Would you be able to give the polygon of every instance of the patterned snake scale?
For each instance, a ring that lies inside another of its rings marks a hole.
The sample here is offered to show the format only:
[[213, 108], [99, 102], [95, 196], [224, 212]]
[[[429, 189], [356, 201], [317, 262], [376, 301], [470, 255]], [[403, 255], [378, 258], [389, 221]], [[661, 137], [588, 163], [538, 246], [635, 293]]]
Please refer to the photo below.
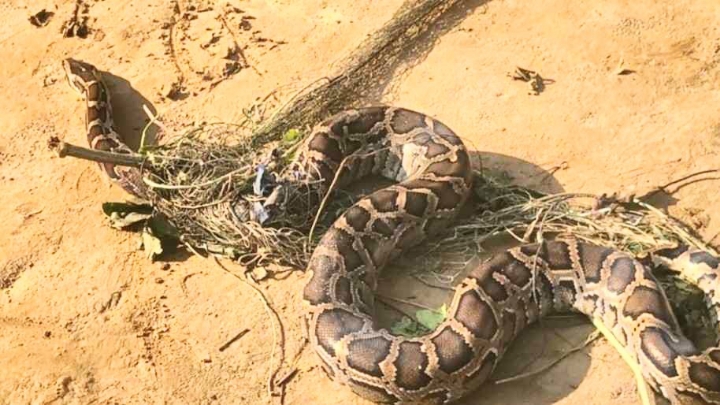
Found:
[[[103, 151], [119, 153], [133, 153], [132, 149], [127, 145], [115, 129], [109, 91], [98, 70], [92, 64], [69, 58], [63, 61], [63, 66], [70, 86], [86, 98], [86, 132], [88, 143], [92, 149]], [[144, 194], [144, 187], [138, 168], [123, 167], [108, 163], [99, 163], [100, 168], [109, 178], [113, 182], [117, 184], [126, 191], [141, 198]]]
[[[329, 376], [372, 402], [399, 404], [414, 402], [448, 404], [470, 393], [487, 379], [512, 341], [524, 327], [551, 312], [576, 311], [601, 321], [637, 361], [648, 384], [675, 404], [692, 397], [720, 405], [720, 347], [712, 347], [700, 352], [682, 333], [663, 291], [647, 267], [627, 254], [571, 239], [524, 246], [499, 253], [473, 269], [456, 288], [446, 320], [431, 333], [415, 338], [396, 336], [377, 326], [373, 314], [374, 295], [381, 269], [401, 252], [450, 226], [471, 191], [472, 177], [468, 152], [459, 138], [444, 124], [425, 115], [405, 109], [388, 107], [371, 107], [341, 112], [314, 128], [290, 169], [329, 187], [337, 172], [339, 187], [369, 175], [378, 175], [398, 182], [358, 201], [338, 218], [322, 238], [307, 266], [310, 278], [303, 295], [307, 306], [308, 332], [312, 346]], [[86, 95], [88, 141], [94, 149], [122, 151], [127, 148], [113, 128], [108, 92], [95, 68], [85, 63], [70, 60], [64, 62], [70, 83]], [[702, 290], [716, 325], [720, 314], [720, 261], [706, 252], [681, 247], [654, 252], [653, 261], [673, 269]], [[129, 192], [135, 193], [133, 176], [110, 165], [101, 165], [102, 169]], [[279, 184], [268, 199], [270, 205], [282, 200], [283, 186]]]

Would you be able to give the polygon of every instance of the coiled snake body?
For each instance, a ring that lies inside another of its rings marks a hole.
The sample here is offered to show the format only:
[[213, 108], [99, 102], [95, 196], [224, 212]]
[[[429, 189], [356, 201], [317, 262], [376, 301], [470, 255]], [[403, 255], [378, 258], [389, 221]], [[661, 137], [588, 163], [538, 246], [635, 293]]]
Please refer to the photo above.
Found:
[[[328, 375], [360, 395], [375, 402], [398, 404], [423, 400], [428, 403], [447, 404], [467, 394], [487, 379], [511, 342], [524, 327], [552, 311], [578, 311], [603, 322], [639, 364], [648, 383], [675, 404], [689, 396], [720, 405], [720, 347], [699, 351], [682, 333], [662, 289], [646, 267], [625, 253], [573, 240], [523, 246], [496, 255], [471, 271], [456, 289], [446, 320], [429, 335], [413, 338], [397, 336], [377, 326], [373, 314], [374, 291], [382, 268], [395, 256], [449, 226], [470, 194], [472, 179], [468, 154], [461, 140], [444, 124], [423, 114], [399, 108], [371, 107], [341, 112], [315, 128], [290, 169], [310, 180], [317, 180], [329, 187], [337, 172], [339, 187], [372, 173], [394, 180], [398, 183], [372, 193], [344, 212], [323, 236], [308, 264], [310, 279], [304, 290], [310, 341]], [[716, 321], [720, 315], [720, 261], [707, 253], [681, 247], [656, 252], [653, 259], [681, 272], [705, 293], [706, 302]], [[121, 141], [103, 134], [93, 135], [97, 127], [89, 117], [88, 139], [94, 148], [120, 148]], [[268, 201], [282, 201], [283, 184], [274, 190]], [[104, 100], [91, 98], [95, 93], [87, 90], [89, 110]], [[110, 121], [109, 110], [99, 110], [96, 114]], [[117, 171], [104, 168], [112, 176]]]

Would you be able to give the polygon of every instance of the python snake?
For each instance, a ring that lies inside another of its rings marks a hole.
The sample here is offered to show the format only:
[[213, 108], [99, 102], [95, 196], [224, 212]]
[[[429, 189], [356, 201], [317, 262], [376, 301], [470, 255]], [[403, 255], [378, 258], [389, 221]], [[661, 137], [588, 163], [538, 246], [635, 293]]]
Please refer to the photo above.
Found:
[[[63, 61], [63, 67], [70, 86], [85, 97], [86, 105], [85, 123], [88, 144], [92, 149], [109, 152], [122, 153], [133, 153], [132, 149], [128, 146], [125, 141], [118, 133], [115, 127], [112, 111], [110, 92], [100, 73], [95, 66], [85, 62], [69, 58]], [[112, 182], [117, 184], [126, 191], [136, 196], [143, 197], [145, 188], [137, 168], [119, 166], [111, 163], [99, 163], [100, 168], [109, 178]]]
[[[663, 290], [646, 266], [626, 253], [570, 239], [523, 246], [495, 255], [475, 268], [456, 288], [446, 319], [430, 334], [413, 338], [397, 336], [377, 326], [373, 313], [374, 295], [381, 269], [400, 253], [450, 226], [471, 192], [472, 174], [468, 152], [460, 139], [447, 126], [430, 117], [404, 108], [370, 107], [341, 112], [315, 127], [288, 170], [329, 187], [336, 176], [340, 187], [369, 175], [378, 175], [398, 182], [364, 197], [342, 214], [322, 237], [307, 266], [310, 279], [304, 289], [310, 342], [328, 376], [373, 402], [400, 404], [418, 401], [445, 405], [467, 395], [487, 379], [515, 337], [527, 326], [550, 312], [577, 311], [602, 322], [638, 363], [648, 384], [675, 404], [692, 397], [720, 405], [720, 346], [700, 351], [682, 333]], [[108, 92], [93, 66], [68, 59], [65, 67], [72, 85], [86, 93], [88, 140], [95, 149], [123, 151], [126, 147], [113, 128]], [[706, 303], [716, 324], [720, 314], [720, 260], [706, 252], [680, 247], [654, 252], [653, 261], [679, 271], [705, 293]], [[127, 175], [112, 165], [102, 165], [103, 170], [130, 192], [136, 192]], [[266, 201], [269, 213], [286, 199], [282, 194], [287, 191], [280, 182]]]

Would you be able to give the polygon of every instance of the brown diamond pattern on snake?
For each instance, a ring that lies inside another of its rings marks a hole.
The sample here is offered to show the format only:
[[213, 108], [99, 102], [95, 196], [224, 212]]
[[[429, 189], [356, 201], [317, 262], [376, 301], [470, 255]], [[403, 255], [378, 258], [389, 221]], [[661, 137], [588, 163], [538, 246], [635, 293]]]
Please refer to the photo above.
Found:
[[498, 325], [495, 316], [489, 304], [484, 301], [477, 292], [473, 290], [469, 290], [460, 297], [454, 317], [461, 323], [476, 337], [488, 340], [492, 339], [498, 331]]
[[[313, 162], [314, 167], [310, 169], [308, 173], [311, 179], [322, 179], [322, 180], [326, 186], [330, 185], [335, 176], [335, 172], [333, 168], [329, 165], [329, 162], [322, 160], [319, 161], [315, 160]], [[342, 169], [344, 173], [349, 167], [346, 166]], [[343, 174], [343, 176], [351, 176], [353, 175], [347, 174]]]
[[[361, 167], [360, 160], [356, 159], [347, 159], [341, 167], [338, 168], [339, 174], [337, 175], [338, 179], [336, 185], [338, 187], [346, 187], [354, 181], [362, 177], [361, 172]], [[328, 177], [323, 177], [325, 184], [329, 186], [334, 179], [335, 175], [333, 172], [328, 179]]]
[[493, 351], [488, 351], [483, 359], [480, 367], [471, 373], [468, 377], [467, 382], [474, 385], [480, 384], [486, 380], [492, 372], [495, 367], [495, 363], [497, 359], [497, 355]]
[[88, 123], [90, 123], [98, 119], [102, 120], [100, 121], [105, 121], [107, 117], [101, 116], [102, 112], [99, 107], [100, 106], [96, 106], [94, 107], [88, 107], [86, 110], [86, 119]]
[[690, 378], [693, 382], [710, 391], [716, 392], [720, 392], [720, 370], [714, 368], [704, 363], [697, 363], [693, 362], [690, 366], [688, 372]]
[[434, 127], [434, 132], [440, 136], [451, 144], [455, 146], [464, 146], [462, 140], [447, 126], [441, 122], [433, 119]]
[[398, 386], [407, 390], [418, 390], [428, 385], [433, 380], [427, 375], [426, 370], [429, 364], [429, 359], [426, 353], [422, 352], [422, 344], [419, 342], [410, 342], [406, 341], [399, 344], [398, 356], [394, 363], [396, 370], [396, 381]]
[[[93, 143], [96, 138], [101, 136], [105, 136], [107, 131], [103, 126], [99, 125], [93, 125], [88, 129], [87, 138], [88, 143], [96, 149], [98, 149], [96, 144], [94, 145]], [[102, 139], [94, 142], [99, 142], [105, 140], [112, 143], [114, 147], [118, 147], [117, 143], [109, 139]]]
[[453, 209], [460, 205], [464, 197], [455, 190], [451, 182], [447, 181], [436, 181], [424, 179], [418, 179], [405, 182], [403, 186], [411, 190], [418, 189], [428, 189], [435, 194], [438, 198], [437, 208], [443, 210]]
[[409, 132], [417, 128], [425, 127], [425, 116], [416, 112], [404, 109], [397, 109], [392, 116], [390, 122], [391, 127], [394, 132], [401, 135]]
[[720, 365], [720, 348], [714, 348], [709, 350], [708, 351], [708, 356], [715, 362], [719, 365]]
[[335, 284], [334, 290], [336, 299], [348, 305], [353, 305], [353, 298], [351, 288], [351, 283], [349, 279], [345, 276], [341, 276], [336, 279]]
[[434, 142], [433, 137], [430, 132], [426, 131], [421, 131], [415, 135], [409, 142], [405, 142], [402, 144], [406, 144], [410, 143], [418, 146], [428, 146]]
[[375, 161], [374, 156], [370, 155], [371, 156], [363, 156], [359, 158], [359, 166], [357, 176], [358, 179], [363, 178], [371, 174], [376, 165]]
[[430, 198], [427, 194], [419, 193], [415, 192], [407, 191], [405, 195], [406, 195], [406, 199], [404, 208], [406, 212], [413, 216], [420, 217], [424, 216], [429, 203], [428, 198]]
[[601, 269], [603, 268], [603, 264], [606, 260], [613, 252], [612, 250], [599, 246], [582, 243], [578, 243], [577, 247], [579, 256], [585, 275], [586, 281], [592, 283], [597, 283], [601, 281]]
[[530, 280], [532, 276], [532, 271], [523, 263], [519, 261], [515, 260], [509, 264], [509, 266], [503, 268], [502, 273], [515, 285], [519, 287], [525, 286]]
[[559, 281], [554, 293], [559, 302], [567, 306], [572, 306], [576, 298], [577, 290], [576, 285], [574, 280], [564, 279]]
[[317, 336], [319, 345], [331, 356], [335, 356], [335, 344], [346, 335], [352, 333], [362, 330], [364, 323], [363, 319], [346, 310], [338, 308], [330, 308], [322, 311], [317, 317], [315, 329], [315, 335]]
[[355, 300], [356, 299], [355, 305], [357, 305], [358, 309], [367, 314], [372, 315], [374, 314], [373, 309], [374, 308], [375, 296], [372, 286], [359, 279], [353, 281], [353, 287], [356, 292]]
[[110, 139], [99, 139], [95, 142], [94, 147], [94, 149], [99, 150], [106, 151], [110, 151], [118, 146], [116, 142]]
[[457, 159], [454, 163], [448, 160], [444, 160], [428, 165], [427, 171], [438, 176], [456, 177], [466, 179], [466, 181], [470, 179], [472, 175], [470, 168], [469, 155], [464, 151], [458, 151], [456, 154]]
[[666, 375], [675, 378], [678, 374], [675, 364], [678, 355], [691, 355], [697, 353], [691, 343], [682, 344], [682, 340], [676, 343], [673, 339], [679, 336], [669, 336], [670, 332], [656, 327], [648, 327], [641, 331], [640, 336], [641, 342], [640, 349], [656, 367]]
[[394, 235], [397, 225], [394, 227], [389, 224], [382, 218], [378, 218], [373, 221], [371, 228], [373, 232], [386, 237], [391, 237]]
[[546, 244], [542, 243], [538, 244], [532, 244], [526, 245], [519, 247], [519, 251], [529, 258], [533, 259], [537, 256], [540, 259], [545, 260], [546, 256]]
[[103, 95], [102, 93], [102, 89], [100, 85], [100, 83], [96, 82], [91, 84], [86, 88], [87, 94], [87, 99], [90, 100], [97, 100]]
[[478, 268], [470, 273], [469, 276], [475, 278], [481, 288], [489, 297], [498, 302], [503, 302], [508, 298], [508, 294], [503, 285], [492, 276], [497, 272], [509, 265], [516, 260], [507, 252], [492, 256], [488, 261]]
[[356, 394], [368, 400], [378, 403], [386, 403], [393, 404], [399, 401], [399, 398], [381, 388], [373, 386], [363, 382], [351, 379], [350, 382], [350, 389]]
[[369, 235], [365, 235], [361, 237], [362, 244], [370, 257], [375, 267], [378, 268], [384, 265], [388, 258], [389, 249], [390, 245], [373, 237]]
[[344, 216], [348, 224], [355, 230], [359, 232], [364, 231], [366, 227], [367, 223], [371, 218], [371, 214], [364, 208], [356, 205], [350, 208], [345, 212]]
[[720, 264], [720, 260], [716, 257], [713, 256], [707, 252], [703, 251], [698, 251], [690, 253], [690, 262], [696, 264], [703, 263], [712, 268], [717, 268]]
[[364, 263], [361, 257], [353, 246], [354, 237], [342, 229], [331, 227], [322, 238], [321, 243], [328, 241], [330, 245], [334, 244], [340, 254], [343, 258], [346, 271], [350, 272], [364, 264]]
[[327, 133], [322, 132], [313, 134], [308, 145], [308, 149], [320, 152], [331, 159], [334, 162], [339, 164], [343, 160], [344, 155], [340, 149], [340, 146], [337, 140], [332, 138]]
[[390, 354], [391, 341], [381, 336], [374, 336], [367, 338], [365, 337], [361, 338], [359, 337], [352, 340], [348, 345], [347, 361], [349, 366], [354, 369], [377, 378], [383, 377], [383, 373], [379, 364]]
[[[362, 134], [369, 133], [378, 123], [382, 123], [385, 117], [387, 107], [375, 106], [377, 107], [368, 107], [360, 109], [361, 112], [360, 117], [347, 122], [347, 129], [350, 134]], [[382, 133], [378, 136], [384, 137], [386, 133], [383, 127]]]
[[384, 213], [389, 212], [393, 212], [397, 211], [398, 207], [397, 202], [399, 193], [397, 190], [389, 189], [384, 189], [375, 192], [371, 194], [368, 198], [369, 198], [374, 208], [379, 212]]
[[672, 327], [675, 325], [674, 319], [667, 305], [667, 302], [658, 290], [642, 286], [638, 286], [632, 292], [628, 298], [622, 311], [624, 315], [637, 320], [641, 315], [646, 314], [651, 315], [663, 321]]
[[656, 367], [666, 375], [672, 377], [678, 376], [675, 363], [678, 353], [671, 348], [668, 343], [668, 338], [662, 330], [654, 327], [649, 327], [641, 332], [640, 336], [641, 342], [640, 349]]
[[303, 299], [314, 305], [331, 302], [332, 298], [330, 294], [328, 282], [333, 275], [341, 272], [341, 268], [337, 258], [322, 255], [318, 255], [313, 257], [308, 265], [308, 269], [312, 270], [312, 276], [310, 280], [306, 285], [303, 292]]
[[[432, 141], [426, 143], [427, 151], [425, 155], [429, 158], [433, 159], [432, 158], [446, 154], [451, 151], [448, 147], [442, 144]], [[417, 141], [417, 136], [416, 139]]]
[[431, 339], [435, 346], [438, 356], [439, 369], [448, 374], [454, 373], [469, 363], [473, 358], [473, 353], [472, 349], [465, 341], [463, 337], [449, 326], [445, 326], [441, 332]]
[[628, 257], [618, 257], [610, 263], [610, 274], [607, 280], [607, 289], [618, 294], [625, 292], [627, 288], [635, 279], [635, 274], [636, 270], [634, 261]]
[[547, 251], [547, 262], [550, 269], [555, 270], [564, 270], [571, 269], [573, 265], [568, 244], [564, 242], [553, 242], [547, 244], [546, 253]]

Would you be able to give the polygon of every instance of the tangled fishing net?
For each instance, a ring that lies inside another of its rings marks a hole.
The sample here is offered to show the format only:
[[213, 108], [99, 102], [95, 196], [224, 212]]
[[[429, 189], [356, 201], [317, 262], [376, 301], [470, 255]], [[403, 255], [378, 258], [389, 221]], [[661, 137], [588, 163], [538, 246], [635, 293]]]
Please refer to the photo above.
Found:
[[[459, 0], [421, 0], [407, 3], [381, 28], [369, 37], [352, 53], [337, 65], [337, 73], [318, 82], [291, 100], [260, 125], [251, 119], [237, 125], [215, 124], [193, 129], [163, 145], [143, 148], [141, 170], [147, 198], [157, 212], [168, 218], [185, 244], [240, 259], [245, 265], [272, 261], [302, 267], [330, 216], [316, 217], [318, 200], [322, 198], [313, 184], [297, 184], [297, 194], [288, 211], [273, 217], [275, 226], [264, 226], [246, 217], [264, 215], [256, 209], [263, 198], [264, 176], [274, 173], [288, 177], [284, 170], [311, 127], [336, 112], [380, 98], [396, 77], [424, 58], [439, 38], [458, 23], [478, 5]], [[330, 205], [320, 215], [335, 211]], [[307, 238], [311, 228], [315, 229], [312, 238]], [[349, 199], [339, 199], [341, 205]]]
[[[396, 77], [423, 59], [437, 40], [479, 4], [468, 6], [465, 1], [426, 0], [406, 3], [388, 22], [339, 65], [338, 73], [301, 93], [278, 110], [274, 115], [260, 123], [250, 118], [240, 124], [212, 124], [196, 128], [162, 145], [143, 148], [139, 158], [147, 198], [156, 212], [169, 220], [185, 245], [238, 259], [247, 266], [273, 262], [303, 268], [324, 228], [354, 198], [328, 198], [332, 203], [320, 211], [318, 202], [325, 198], [314, 185], [299, 182], [289, 210], [278, 214], [272, 224], [261, 225], [256, 219], [265, 215], [258, 209], [266, 195], [263, 189], [278, 178], [291, 179], [288, 165], [312, 126], [338, 111], [379, 99]], [[641, 202], [629, 205], [602, 205], [596, 196], [570, 194], [544, 195], [525, 188], [501, 184], [487, 173], [478, 171], [475, 176], [475, 198], [471, 215], [438, 239], [434, 248], [448, 251], [473, 250], [467, 246], [481, 247], [483, 240], [501, 233], [509, 233], [524, 242], [537, 241], [550, 234], [573, 234], [578, 238], [641, 255], [652, 249], [681, 243], [710, 250], [689, 229], [676, 220]]]

